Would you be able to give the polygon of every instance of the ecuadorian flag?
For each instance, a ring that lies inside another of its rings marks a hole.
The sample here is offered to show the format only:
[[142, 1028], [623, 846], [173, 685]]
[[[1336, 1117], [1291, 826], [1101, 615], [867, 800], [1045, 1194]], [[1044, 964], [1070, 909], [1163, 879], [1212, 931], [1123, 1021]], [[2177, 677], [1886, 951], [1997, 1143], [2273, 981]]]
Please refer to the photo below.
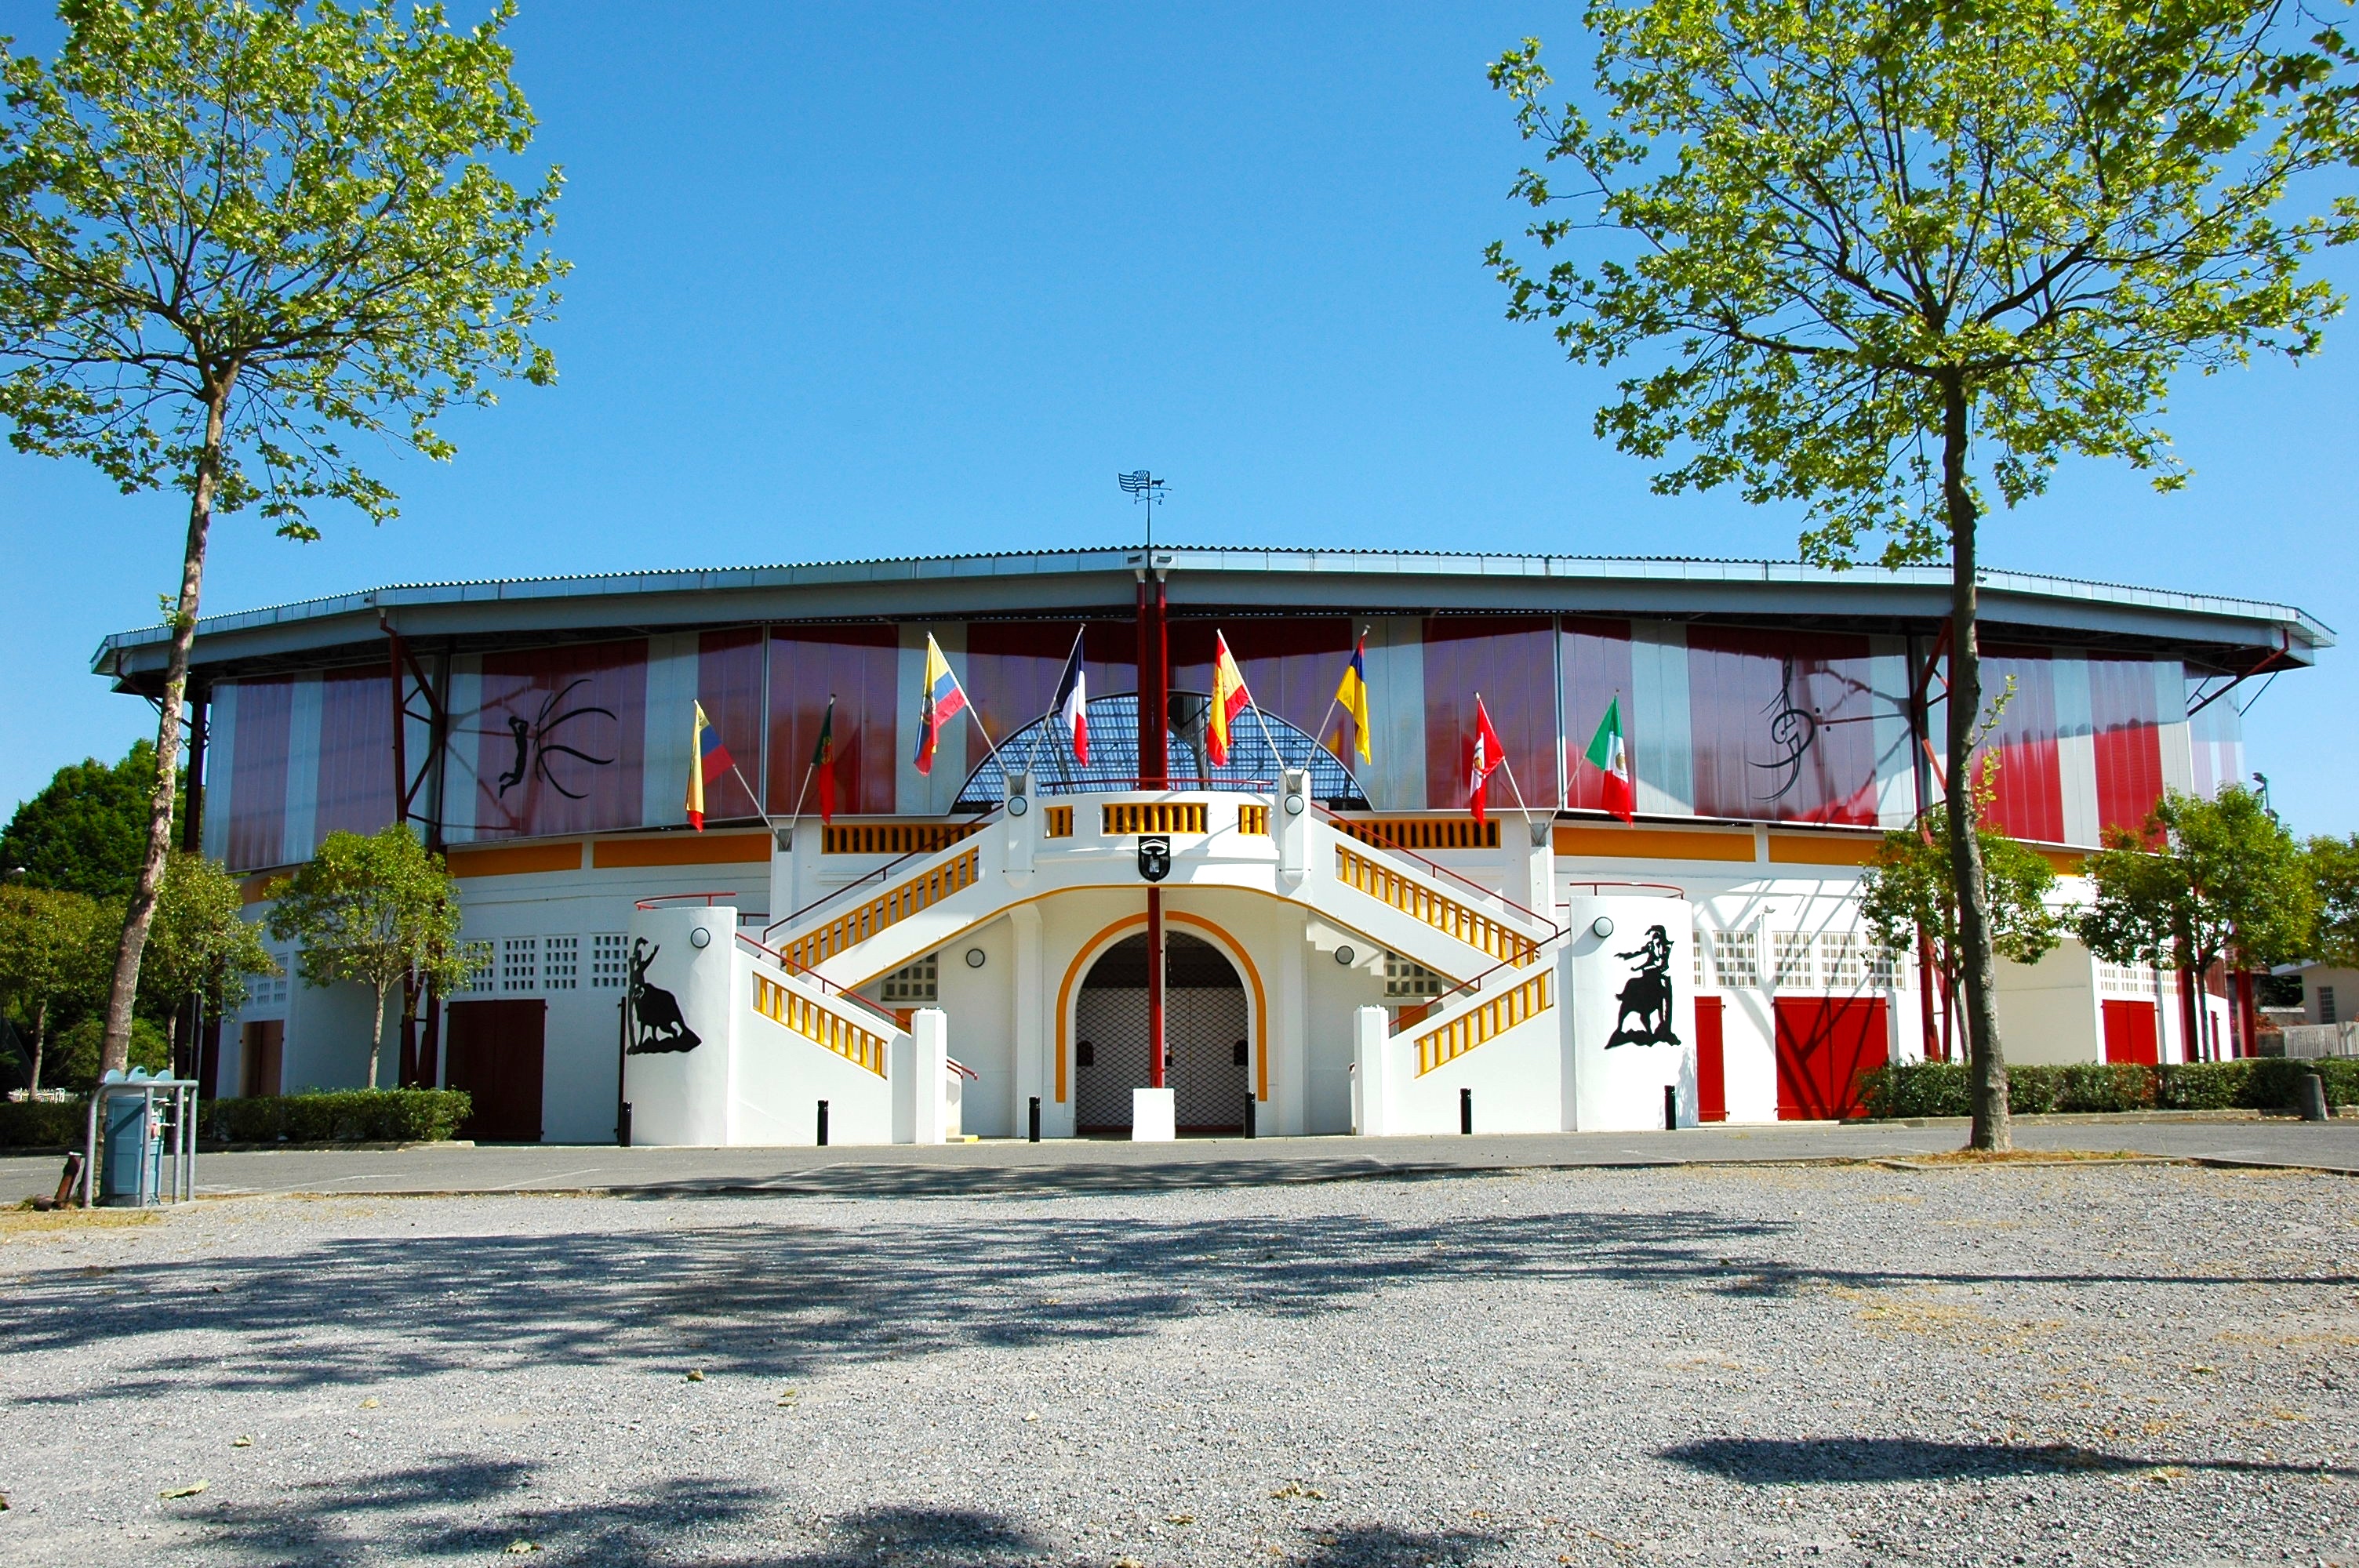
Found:
[[687, 817], [696, 831], [701, 832], [704, 828], [706, 787], [734, 768], [734, 759], [698, 702], [693, 706], [692, 758], [685, 801]]
[[915, 764], [920, 774], [929, 774], [942, 729], [967, 707], [967, 697], [933, 636], [929, 633], [919, 728]]

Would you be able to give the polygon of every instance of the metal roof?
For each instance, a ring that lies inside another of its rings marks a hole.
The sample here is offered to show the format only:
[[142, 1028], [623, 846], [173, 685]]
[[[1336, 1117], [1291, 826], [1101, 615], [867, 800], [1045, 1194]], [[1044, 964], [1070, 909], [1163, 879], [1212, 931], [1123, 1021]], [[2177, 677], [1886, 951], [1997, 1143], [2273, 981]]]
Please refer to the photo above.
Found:
[[[1114, 611], [1128, 604], [1143, 550], [1131, 546], [632, 572], [396, 586], [201, 619], [194, 664], [217, 675], [293, 665], [376, 642], [383, 627], [477, 647], [591, 634], [776, 621], [919, 620]], [[1947, 567], [1832, 568], [1788, 561], [1171, 546], [1155, 549], [1174, 611], [1378, 612], [1529, 611], [1739, 622], [1790, 621], [1871, 629], [1930, 629], [1948, 614]], [[2182, 648], [2201, 658], [2277, 650], [2303, 664], [2335, 640], [2332, 630], [2300, 609], [2268, 602], [1988, 569], [1981, 575], [1984, 619], [1993, 627], [2051, 642]], [[93, 656], [92, 670], [137, 689], [154, 685], [168, 636], [161, 625], [107, 636]]]

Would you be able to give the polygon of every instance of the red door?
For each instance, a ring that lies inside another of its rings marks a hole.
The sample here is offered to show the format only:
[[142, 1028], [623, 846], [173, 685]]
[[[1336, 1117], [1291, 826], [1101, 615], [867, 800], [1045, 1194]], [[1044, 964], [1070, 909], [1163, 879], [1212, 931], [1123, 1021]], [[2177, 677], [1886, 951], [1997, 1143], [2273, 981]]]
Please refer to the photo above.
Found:
[[2158, 1033], [2156, 1004], [2151, 1001], [2107, 999], [2101, 1001], [2105, 1060], [2111, 1064], [2157, 1065], [2158, 1061]]
[[1727, 1116], [1723, 1042], [1723, 998], [1701, 997], [1695, 999], [1695, 1030], [1697, 1042], [1699, 1118], [1700, 1121], [1726, 1121]]
[[543, 1065], [546, 1003], [538, 999], [455, 1000], [447, 1006], [447, 1087], [471, 1093], [472, 1114], [458, 1129], [460, 1136], [484, 1141], [538, 1142], [542, 1136]]
[[1886, 1002], [1882, 999], [1781, 998], [1775, 1001], [1778, 1115], [1781, 1119], [1837, 1119], [1862, 1115], [1861, 1080], [1887, 1059]]

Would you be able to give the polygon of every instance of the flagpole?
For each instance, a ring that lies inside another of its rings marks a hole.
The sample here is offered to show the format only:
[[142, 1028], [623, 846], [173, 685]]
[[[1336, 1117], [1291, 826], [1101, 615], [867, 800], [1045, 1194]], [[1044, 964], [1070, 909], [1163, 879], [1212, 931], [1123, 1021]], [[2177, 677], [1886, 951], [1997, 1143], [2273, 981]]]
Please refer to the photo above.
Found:
[[[789, 818], [790, 828], [798, 825], [801, 806], [806, 796], [817, 765], [815, 761], [807, 764], [805, 778], [799, 791], [794, 810]], [[829, 710], [834, 706], [836, 698], [835, 694], [830, 693]]]
[[[1336, 694], [1332, 697], [1330, 706], [1314, 732], [1314, 739], [1323, 741], [1328, 720], [1332, 718], [1340, 704], [1342, 689], [1340, 683]], [[1364, 625], [1355, 640], [1353, 652], [1355, 655], [1371, 628]]]
[[[1520, 789], [1513, 771], [1507, 750], [1503, 741], [1501, 748], [1500, 764], [1506, 773], [1518, 807], [1525, 816], [1528, 832], [1532, 818], [1532, 815], [1520, 793]], [[1480, 710], [1482, 700], [1479, 689], [1475, 694]]]

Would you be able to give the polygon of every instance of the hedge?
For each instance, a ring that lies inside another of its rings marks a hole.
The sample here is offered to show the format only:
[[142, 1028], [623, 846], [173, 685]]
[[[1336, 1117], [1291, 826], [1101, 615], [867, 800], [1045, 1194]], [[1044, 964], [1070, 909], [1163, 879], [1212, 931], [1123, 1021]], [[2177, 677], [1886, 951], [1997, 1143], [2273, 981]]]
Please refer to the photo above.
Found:
[[228, 1142], [310, 1141], [424, 1141], [450, 1140], [472, 1110], [470, 1095], [463, 1090], [408, 1088], [319, 1092], [218, 1100], [201, 1112], [206, 1137]]
[[0, 1148], [39, 1148], [79, 1147], [84, 1142], [87, 1128], [88, 1100], [79, 1098], [64, 1101], [0, 1101]]
[[[2063, 1065], [2009, 1065], [2010, 1109], [2018, 1114], [2107, 1112], [2151, 1109], [2291, 1109], [2298, 1107], [2301, 1077], [2315, 1071], [2322, 1077], [2330, 1104], [2359, 1106], [2359, 1059], [2303, 1060], [2256, 1058], [2225, 1062], [2160, 1065], [2081, 1064]], [[1963, 1064], [1926, 1063], [1889, 1065], [1872, 1071], [1863, 1084], [1866, 1113], [1873, 1118], [1918, 1118], [1971, 1115], [1969, 1072]]]

